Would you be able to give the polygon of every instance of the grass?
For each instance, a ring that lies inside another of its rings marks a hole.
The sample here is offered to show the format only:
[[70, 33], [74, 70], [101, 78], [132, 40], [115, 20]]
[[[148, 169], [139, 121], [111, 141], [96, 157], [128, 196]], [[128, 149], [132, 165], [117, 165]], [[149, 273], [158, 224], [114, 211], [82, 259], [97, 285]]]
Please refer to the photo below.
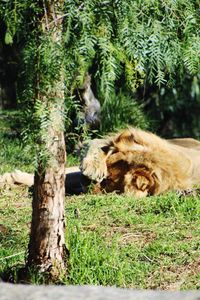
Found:
[[[128, 197], [119, 196], [113, 194], [105, 196], [86, 195], [75, 197], [66, 197], [66, 214], [67, 220], [66, 241], [71, 254], [69, 263], [70, 269], [68, 278], [62, 280], [67, 284], [78, 284], [113, 285], [122, 287], [164, 289], [200, 289], [200, 223], [199, 219], [200, 207], [200, 202], [198, 198], [178, 198], [173, 194], [160, 197], [154, 197], [138, 200]], [[20, 263], [23, 264], [28, 242], [28, 238], [31, 216], [31, 198], [26, 188], [18, 187], [11, 190], [7, 189], [0, 192], [0, 213], [1, 217], [0, 234], [0, 273], [3, 274], [7, 268]], [[78, 218], [76, 211], [79, 211]]]
[[19, 122], [19, 117], [17, 111], [0, 111], [0, 147], [1, 151], [0, 160], [0, 174], [12, 171], [17, 168], [21, 167], [23, 171], [32, 172], [33, 170], [33, 152], [31, 146], [24, 145], [21, 138], [20, 139], [20, 134], [18, 130]]
[[[67, 240], [71, 254], [70, 262], [71, 268], [69, 282], [73, 284], [91, 284], [114, 285], [122, 287], [143, 288], [175, 289], [199, 288], [200, 270], [200, 224], [199, 219], [200, 207], [200, 203], [199, 199], [188, 198], [178, 199], [176, 195], [170, 193], [170, 195], [139, 200], [127, 197], [113, 195], [101, 196], [84, 196], [70, 199], [67, 204], [68, 230]], [[74, 209], [80, 210], [80, 217], [76, 220], [73, 214]]]
[[[65, 205], [67, 226], [66, 235], [66, 243], [70, 252], [68, 277], [62, 279], [64, 284], [79, 284], [112, 285], [120, 287], [173, 290], [200, 289], [200, 197], [185, 197], [179, 198], [174, 192], [166, 195], [137, 200], [131, 197], [127, 197], [111, 194], [103, 196], [89, 195], [66, 197]], [[19, 264], [23, 265], [27, 250], [31, 217], [31, 197], [27, 187], [0, 188], [0, 278], [10, 268], [15, 269]], [[32, 169], [32, 164], [28, 164], [22, 149], [18, 157], [14, 155], [5, 161], [1, 160], [2, 170], [10, 170], [13, 162], [18, 169]], [[16, 140], [10, 139], [9, 144], [0, 142], [12, 148], [12, 154], [19, 149], [16, 145]], [[32, 276], [32, 281], [36, 283], [41, 282], [39, 278]], [[6, 146], [2, 152], [6, 154]]]

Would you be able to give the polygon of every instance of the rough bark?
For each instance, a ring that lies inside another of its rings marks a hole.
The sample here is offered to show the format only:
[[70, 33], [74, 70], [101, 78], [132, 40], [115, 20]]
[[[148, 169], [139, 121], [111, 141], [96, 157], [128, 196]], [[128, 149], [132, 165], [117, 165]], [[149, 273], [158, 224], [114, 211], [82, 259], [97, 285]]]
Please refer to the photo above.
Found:
[[[28, 251], [27, 267], [33, 267], [42, 272], [48, 272], [53, 280], [57, 280], [62, 273], [66, 271], [66, 251], [64, 233], [65, 224], [64, 215], [65, 179], [65, 168], [66, 156], [64, 136], [64, 122], [62, 114], [64, 107], [64, 83], [63, 68], [61, 68], [59, 80], [55, 82], [49, 93], [40, 92], [39, 87], [37, 96], [42, 103], [46, 103], [49, 111], [49, 123], [46, 134], [46, 138], [42, 142], [42, 147], [47, 149], [49, 158], [45, 168], [42, 161], [38, 161], [38, 168], [35, 173], [34, 182], [34, 193], [32, 207], [32, 218], [30, 239]], [[50, 30], [51, 34], [52, 43], [62, 43], [62, 19], [58, 17], [62, 14], [63, 0], [58, 1], [42, 1], [44, 14], [38, 26], [42, 26], [43, 34]], [[37, 80], [38, 88], [40, 85], [40, 79]]]
[[48, 166], [44, 173], [42, 169], [35, 172], [34, 184], [34, 188], [32, 219], [30, 241], [29, 245], [28, 266], [35, 266], [40, 269], [41, 272], [51, 271], [52, 275], [55, 276], [61, 271], [65, 271], [65, 247], [64, 230], [65, 226], [64, 215], [65, 180], [65, 154], [64, 137], [62, 133], [57, 134], [52, 129], [52, 140], [56, 137], [57, 139], [51, 146], [49, 150], [55, 155], [56, 159], [53, 166]]

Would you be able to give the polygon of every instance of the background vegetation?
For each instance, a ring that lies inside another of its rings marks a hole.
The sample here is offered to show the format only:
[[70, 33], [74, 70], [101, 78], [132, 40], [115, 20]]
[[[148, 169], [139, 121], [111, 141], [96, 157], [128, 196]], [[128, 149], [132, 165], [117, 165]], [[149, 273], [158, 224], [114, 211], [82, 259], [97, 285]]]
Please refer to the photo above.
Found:
[[[92, 87], [102, 106], [102, 120], [101, 131], [105, 132], [129, 124], [151, 129], [164, 136], [182, 136], [189, 135], [199, 138], [200, 93], [199, 89], [200, 75], [200, 30], [199, 1], [173, 0], [147, 0], [141, 1], [125, 0], [107, 1], [100, 2], [93, 0], [78, 1], [66, 0], [65, 5], [64, 23], [65, 59], [66, 71], [65, 75], [67, 115], [70, 116], [70, 111], [81, 100], [74, 96], [75, 89], [81, 85], [87, 72], [92, 73]], [[23, 106], [25, 126], [26, 130], [28, 125], [32, 124], [29, 134], [34, 131], [37, 126], [38, 120], [34, 122], [33, 117], [38, 114], [45, 116], [40, 103], [34, 104], [32, 100], [35, 87], [33, 77], [37, 67], [43, 73], [50, 62], [48, 42], [38, 40], [30, 16], [40, 14], [39, 1], [26, 0], [9, 1], [3, 0], [0, 5], [0, 11], [1, 29], [0, 56], [4, 63], [1, 67], [1, 89], [6, 97], [5, 81], [9, 81], [11, 73], [15, 74], [15, 82], [18, 102]], [[36, 66], [34, 62], [36, 55], [41, 55], [41, 64]], [[57, 66], [53, 57], [51, 66], [53, 75], [55, 74]], [[66, 124], [70, 125], [71, 120], [69, 118]], [[8, 103], [2, 100], [2, 105]], [[9, 52], [9, 57], [4, 56]]]

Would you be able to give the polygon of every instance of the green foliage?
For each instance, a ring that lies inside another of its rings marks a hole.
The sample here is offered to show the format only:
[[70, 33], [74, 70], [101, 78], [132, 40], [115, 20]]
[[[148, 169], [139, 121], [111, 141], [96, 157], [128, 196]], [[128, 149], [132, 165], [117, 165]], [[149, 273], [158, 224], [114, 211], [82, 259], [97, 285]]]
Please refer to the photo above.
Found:
[[174, 80], [174, 88], [170, 87], [164, 86], [160, 89], [154, 85], [146, 85], [145, 90], [141, 89], [136, 98], [141, 103], [141, 93], [144, 104], [146, 103], [144, 110], [149, 113], [148, 114], [153, 122], [151, 122], [151, 128], [157, 131], [161, 135], [168, 138], [173, 137], [181, 137], [192, 136], [198, 139], [200, 138], [200, 121], [199, 117], [200, 111], [200, 92], [199, 87], [200, 76], [190, 76], [187, 73], [182, 80], [178, 79], [178, 78]]
[[[199, 4], [198, 0], [166, 0], [162, 1], [156, 0], [108, 0], [101, 2], [94, 0], [65, 0], [63, 15], [64, 29], [63, 36], [65, 44], [64, 62], [65, 66], [65, 80], [67, 111], [71, 105], [71, 100], [74, 94], [74, 90], [82, 84], [86, 73], [91, 73], [94, 83], [95, 95], [101, 102], [103, 109], [102, 115], [105, 122], [111, 124], [107, 130], [111, 130], [125, 123], [143, 127], [143, 118], [134, 121], [129, 111], [125, 118], [124, 101], [117, 100], [121, 88], [130, 101], [130, 106], [137, 101], [140, 104], [134, 106], [134, 111], [139, 115], [150, 108], [150, 118], [161, 123], [160, 128], [165, 126], [165, 119], [172, 115], [180, 114], [180, 102], [185, 111], [189, 111], [195, 121], [192, 126], [195, 127], [194, 131], [189, 130], [190, 134], [197, 136], [195, 132], [199, 131], [200, 126], [197, 119], [198, 113], [196, 109], [199, 105], [200, 65], [200, 46], [199, 29], [200, 25]], [[45, 125], [48, 120], [47, 109], [38, 99], [36, 105], [33, 101], [36, 92], [34, 88], [37, 84], [34, 78], [36, 72], [40, 71], [40, 81], [46, 78], [46, 82], [41, 82], [40, 89], [48, 91], [59, 73], [60, 63], [60, 46], [49, 43], [47, 35], [40, 39], [38, 33], [35, 29], [35, 24], [43, 11], [43, 7], [40, 1], [23, 0], [3, 1], [0, 5], [0, 16], [8, 27], [5, 36], [6, 43], [12, 43], [16, 38], [23, 43], [24, 47], [22, 53], [24, 63], [20, 81], [21, 88], [18, 94], [21, 102], [25, 103], [27, 112], [25, 118], [33, 112], [33, 116], [41, 114], [41, 119], [34, 121], [26, 121], [27, 126], [33, 125], [30, 131], [34, 132], [40, 122]], [[183, 127], [188, 127], [188, 118], [181, 127], [179, 118], [172, 125], [179, 136], [181, 132], [187, 134]], [[121, 120], [113, 118], [111, 123], [111, 107], [120, 110], [115, 112]], [[183, 97], [186, 81], [188, 91], [187, 96]], [[137, 99], [138, 89], [142, 89], [143, 93]], [[153, 86], [153, 91], [146, 95], [146, 89], [150, 90]], [[167, 127], [168, 132], [172, 132], [173, 128]], [[195, 100], [193, 96], [195, 79]], [[41, 74], [45, 74], [43, 79]], [[176, 95], [172, 95], [174, 90]], [[159, 130], [159, 126], [154, 126]]]
[[[66, 5], [67, 14], [66, 21], [66, 33], [65, 37], [66, 47], [66, 76], [71, 84], [68, 93], [72, 93], [74, 87], [83, 81], [84, 76], [87, 71], [91, 72], [97, 84], [98, 96], [103, 106], [103, 122], [110, 124], [109, 130], [124, 123], [123, 118], [114, 124], [111, 123], [111, 108], [118, 109], [122, 103], [121, 111], [125, 102], [118, 100], [119, 86], [126, 90], [125, 94], [131, 95], [131, 99], [138, 99], [134, 94], [141, 85], [145, 93], [146, 86], [158, 86], [156, 103], [153, 95], [148, 95], [153, 108], [164, 107], [161, 114], [156, 116], [162, 124], [162, 114], [173, 105], [175, 114], [177, 112], [178, 100], [180, 104], [182, 95], [175, 83], [189, 78], [190, 83], [195, 77], [197, 81], [196, 86], [199, 86], [200, 56], [199, 33], [200, 20], [198, 12], [199, 4], [197, 0], [189, 1], [181, 0], [177, 1], [167, 0], [163, 1], [155, 0], [135, 1], [131, 0], [111, 1], [105, 1], [101, 4], [97, 1], [92, 0], [80, 1], [73, 1], [67, 0]], [[161, 89], [170, 90], [174, 87], [178, 93], [176, 97], [168, 98], [163, 107]], [[143, 123], [135, 122], [127, 113], [126, 122], [143, 127]], [[189, 99], [182, 100], [187, 111], [187, 102], [192, 100], [189, 94]], [[136, 116], [142, 112], [139, 104]], [[188, 84], [188, 90], [192, 91], [192, 86]], [[151, 113], [151, 118], [156, 119], [155, 114]], [[116, 115], [124, 116], [117, 110]], [[179, 135], [181, 130], [176, 129]], [[142, 102], [140, 97], [137, 102]], [[196, 130], [200, 129], [199, 124]]]
[[144, 115], [142, 109], [142, 105], [139, 105], [137, 101], [129, 95], [124, 93], [120, 90], [118, 94], [116, 95], [112, 95], [109, 102], [103, 105], [102, 110], [102, 119], [103, 121], [101, 125], [101, 132], [107, 133], [109, 128], [110, 132], [120, 128], [124, 128], [128, 125], [134, 125], [135, 127], [139, 127], [143, 129], [147, 128], [149, 124], [148, 120]]
[[26, 0], [2, 0], [0, 4], [0, 19], [4, 22], [6, 26], [5, 41], [6, 44], [12, 44], [15, 39], [20, 40], [31, 33], [30, 32], [26, 32], [27, 26], [31, 25], [30, 22], [30, 16], [34, 10], [37, 14], [39, 12], [38, 5], [38, 1]]
[[165, 84], [169, 76], [173, 76], [175, 72], [183, 72], [183, 67], [191, 73], [196, 74], [199, 69], [199, 38], [198, 31], [199, 25], [198, 2], [194, 0], [189, 2], [184, 0], [178, 1], [167, 0], [163, 1], [122, 1], [105, 1], [99, 5], [99, 3], [93, 0], [81, 1], [72, 1], [68, 0], [66, 3], [66, 8], [69, 12], [67, 18], [67, 34], [66, 41], [67, 51], [72, 55], [73, 49], [75, 59], [74, 60], [79, 66], [80, 76], [83, 75], [94, 62], [98, 64], [96, 73], [100, 78], [102, 91], [107, 99], [117, 80], [122, 74], [126, 74], [126, 82], [134, 89], [141, 83], [138, 77], [146, 75], [150, 81], [154, 81], [159, 85]]
[[[46, 166], [49, 161], [51, 156], [48, 147], [52, 143], [49, 131], [50, 127], [57, 131], [64, 130], [64, 125], [65, 110], [62, 104], [64, 100], [63, 54], [64, 54], [62, 41], [61, 34], [55, 33], [52, 25], [49, 25], [51, 20], [46, 20], [45, 15], [43, 19], [46, 2], [36, 1], [30, 1], [28, 7], [24, 5], [22, 20], [24, 21], [22, 31], [24, 42], [24, 46], [21, 50], [21, 69], [18, 90], [18, 95], [21, 107], [23, 111], [23, 137], [26, 142], [33, 145], [37, 154], [37, 161]], [[61, 30], [60, 25], [57, 30]]]
[[[22, 113], [19, 111], [12, 111], [12, 112], [3, 110], [3, 113], [0, 113], [0, 149], [1, 153], [0, 160], [0, 176], [6, 172], [11, 172], [15, 170], [15, 169], [19, 169], [26, 172], [33, 173], [37, 165], [36, 156], [35, 150], [36, 150], [35, 146], [30, 142], [34, 142], [31, 139], [27, 140], [22, 139], [21, 135], [22, 129], [24, 125], [21, 124], [22, 118]], [[71, 155], [69, 153], [67, 161], [67, 166], [73, 166], [79, 164], [79, 160]], [[26, 136], [26, 134], [23, 135]]]
[[66, 147], [67, 153], [72, 153], [77, 150], [83, 141], [92, 138], [96, 132], [95, 130], [90, 130], [88, 124], [86, 124], [83, 109], [83, 107], [73, 94], [72, 97], [68, 96], [66, 106], [65, 130], [65, 135]]
[[5, 44], [8, 45], [13, 43], [13, 40], [11, 34], [7, 31], [5, 35]]

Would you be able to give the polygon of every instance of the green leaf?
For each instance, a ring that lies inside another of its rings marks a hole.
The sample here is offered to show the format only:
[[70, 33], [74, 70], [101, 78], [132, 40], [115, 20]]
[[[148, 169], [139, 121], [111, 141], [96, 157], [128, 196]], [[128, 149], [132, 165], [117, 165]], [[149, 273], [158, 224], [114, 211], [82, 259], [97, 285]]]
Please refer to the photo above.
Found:
[[8, 45], [12, 44], [13, 42], [13, 38], [9, 31], [7, 31], [5, 35], [5, 44]]

